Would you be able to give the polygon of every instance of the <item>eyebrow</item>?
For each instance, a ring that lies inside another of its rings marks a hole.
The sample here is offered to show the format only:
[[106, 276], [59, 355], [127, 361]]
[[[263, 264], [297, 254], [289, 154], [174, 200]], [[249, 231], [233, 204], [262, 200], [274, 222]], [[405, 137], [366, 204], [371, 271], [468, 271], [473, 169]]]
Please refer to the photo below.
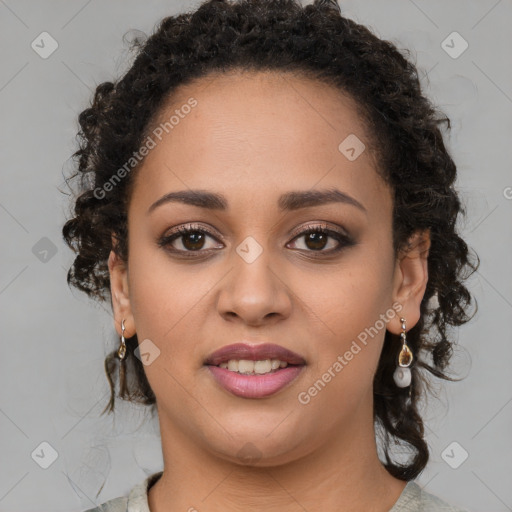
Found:
[[[354, 206], [367, 214], [366, 208], [359, 201], [347, 194], [335, 188], [323, 190], [291, 191], [283, 194], [278, 198], [278, 206], [281, 211], [293, 211], [298, 209], [323, 205], [329, 203], [341, 203]], [[224, 211], [228, 209], [228, 202], [225, 196], [221, 194], [202, 190], [184, 190], [167, 193], [151, 205], [146, 213], [148, 214], [160, 206], [172, 202], [177, 202], [198, 207], [207, 209]]]

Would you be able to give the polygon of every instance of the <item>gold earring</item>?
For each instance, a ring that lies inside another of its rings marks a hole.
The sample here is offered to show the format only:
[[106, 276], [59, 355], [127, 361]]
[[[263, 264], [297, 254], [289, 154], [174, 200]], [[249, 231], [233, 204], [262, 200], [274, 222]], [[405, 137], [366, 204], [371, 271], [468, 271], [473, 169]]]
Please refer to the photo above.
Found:
[[126, 346], [124, 334], [125, 329], [124, 322], [124, 318], [121, 325], [122, 329], [121, 343], [120, 345], [117, 352], [118, 357], [122, 362], [125, 357], [126, 353]]
[[411, 376], [410, 366], [413, 360], [413, 354], [406, 342], [406, 321], [404, 318], [400, 318], [401, 323], [401, 327], [403, 331], [400, 335], [402, 339], [403, 344], [398, 356], [398, 365], [394, 373], [393, 377], [396, 385], [402, 388], [407, 387], [410, 385], [412, 377]]

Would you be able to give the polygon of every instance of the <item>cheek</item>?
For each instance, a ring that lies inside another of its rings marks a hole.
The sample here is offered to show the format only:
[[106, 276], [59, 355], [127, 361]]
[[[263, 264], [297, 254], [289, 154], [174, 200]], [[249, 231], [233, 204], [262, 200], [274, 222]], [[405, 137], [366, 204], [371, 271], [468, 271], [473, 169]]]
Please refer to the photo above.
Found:
[[165, 401], [167, 396], [178, 397], [183, 404], [187, 398], [182, 386], [190, 376], [191, 368], [182, 362], [195, 356], [193, 349], [195, 336], [190, 327], [196, 324], [194, 317], [198, 301], [205, 292], [192, 285], [182, 272], [169, 273], [170, 266], [163, 263], [160, 257], [145, 257], [136, 248], [130, 256], [129, 267], [129, 279], [130, 301], [133, 314], [141, 353], [150, 353], [150, 361], [144, 365], [144, 371], [151, 387], [159, 402]]
[[389, 262], [373, 257], [371, 252], [365, 257], [360, 251], [353, 261], [336, 272], [331, 269], [328, 277], [316, 278], [314, 289], [311, 280], [303, 278], [296, 283], [303, 283], [296, 293], [300, 297], [304, 297], [305, 311], [310, 317], [307, 322], [309, 339], [302, 340], [314, 346], [315, 362], [310, 369], [314, 378], [329, 382], [330, 394], [344, 394], [348, 392], [356, 396], [371, 386], [382, 348], [386, 327], [386, 319], [395, 314], [394, 310], [390, 310], [391, 276], [388, 271]]
[[162, 352], [164, 347], [163, 340], [166, 333], [170, 331], [184, 313], [181, 311], [185, 308], [187, 289], [180, 281], [183, 280], [183, 275], [177, 271], [173, 276], [169, 272], [169, 267], [165, 265], [165, 260], [160, 253], [164, 252], [156, 248], [151, 248], [149, 242], [134, 244], [130, 248], [128, 266], [128, 272], [130, 303], [135, 322], [139, 344], [146, 338], [154, 342]]
[[182, 365], [184, 359], [198, 361], [202, 359], [200, 341], [204, 336], [201, 330], [207, 316], [207, 307], [212, 307], [209, 301], [209, 293], [217, 286], [222, 274], [214, 273], [206, 268], [181, 266], [171, 262], [165, 251], [160, 249], [134, 248], [129, 259], [129, 279], [130, 301], [139, 340], [149, 339], [160, 349], [161, 364], [180, 373], [191, 370], [190, 366]]

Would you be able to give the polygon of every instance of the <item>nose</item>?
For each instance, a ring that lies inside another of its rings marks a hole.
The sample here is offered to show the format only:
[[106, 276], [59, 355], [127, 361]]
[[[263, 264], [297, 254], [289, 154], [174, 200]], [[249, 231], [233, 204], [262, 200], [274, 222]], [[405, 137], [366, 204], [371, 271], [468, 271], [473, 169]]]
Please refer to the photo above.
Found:
[[232, 322], [236, 321], [253, 326], [258, 326], [281, 321], [290, 315], [292, 306], [291, 291], [284, 272], [280, 272], [278, 268], [274, 268], [268, 256], [268, 251], [264, 251], [258, 258], [250, 263], [246, 261], [241, 257], [234, 255], [234, 268], [228, 274], [218, 298], [217, 306], [219, 313], [224, 319]]

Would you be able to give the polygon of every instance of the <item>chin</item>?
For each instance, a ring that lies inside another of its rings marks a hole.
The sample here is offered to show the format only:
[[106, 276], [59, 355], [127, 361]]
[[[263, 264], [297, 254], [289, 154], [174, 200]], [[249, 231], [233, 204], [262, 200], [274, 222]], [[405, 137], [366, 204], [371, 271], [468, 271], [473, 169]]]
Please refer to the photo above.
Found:
[[240, 425], [233, 430], [226, 425], [226, 429], [233, 435], [230, 437], [214, 438], [207, 436], [204, 440], [208, 445], [207, 449], [217, 457], [242, 466], [269, 467], [283, 465], [294, 461], [309, 453], [313, 447], [313, 442], [309, 442], [302, 435], [300, 439], [293, 436], [298, 434], [296, 429], [290, 429], [278, 428], [273, 431], [266, 429], [248, 430]]

